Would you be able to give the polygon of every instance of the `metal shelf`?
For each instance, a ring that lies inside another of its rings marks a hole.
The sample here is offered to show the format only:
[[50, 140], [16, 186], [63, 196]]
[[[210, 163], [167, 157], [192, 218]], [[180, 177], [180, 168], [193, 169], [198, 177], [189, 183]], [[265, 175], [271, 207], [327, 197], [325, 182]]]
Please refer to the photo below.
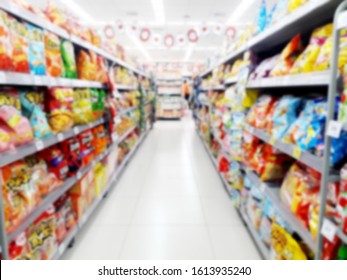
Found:
[[40, 18], [32, 12], [28, 11], [13, 3], [9, 0], [2, 0], [0, 3], [0, 8], [16, 16], [41, 28], [49, 31], [65, 39], [69, 40], [73, 43], [81, 47], [86, 49], [91, 50], [101, 56], [111, 61], [128, 69], [137, 74], [142, 76], [147, 77], [147, 75], [141, 71], [136, 69], [132, 66], [121, 60], [109, 54], [100, 48], [95, 46], [90, 43], [70, 34], [63, 29], [46, 20]]
[[225, 86], [223, 85], [214, 85], [216, 86], [211, 86], [206, 88], [202, 88], [203, 91], [221, 91], [225, 90]]
[[236, 76], [234, 77], [227, 78], [224, 82], [224, 85], [227, 86], [229, 86], [237, 83], [238, 81], [238, 77]]
[[256, 231], [254, 227], [250, 221], [246, 213], [244, 213], [241, 209], [240, 213], [242, 218], [246, 224], [249, 231], [252, 237], [260, 251], [261, 254], [265, 260], [270, 260], [270, 250], [260, 238], [259, 234]]
[[121, 136], [113, 137], [113, 141], [117, 143], [118, 144], [119, 144], [125, 140], [138, 126], [139, 125], [136, 125], [134, 126], [129, 129], [124, 133]]
[[116, 89], [122, 91], [127, 91], [136, 90], [139, 88], [135, 85], [126, 85], [118, 84], [120, 85], [116, 85]]
[[311, 249], [314, 253], [318, 250], [311, 234], [299, 220], [290, 210], [288, 207], [284, 205], [280, 199], [280, 195], [279, 194], [280, 190], [280, 186], [276, 184], [265, 183], [260, 180], [259, 176], [252, 171], [246, 169], [246, 172], [253, 184], [259, 188], [266, 197], [270, 199], [274, 206], [280, 213], [282, 217], [292, 228], [296, 232], [297, 232], [304, 241]]
[[0, 85], [7, 85], [30, 86], [43, 86], [47, 87], [62, 86], [72, 87], [93, 88], [105, 88], [105, 85], [99, 82], [74, 79], [58, 78], [47, 76], [37, 76], [29, 74], [24, 73], [8, 72], [0, 71]]
[[297, 146], [289, 143], [284, 143], [283, 141], [272, 138], [270, 135], [263, 131], [247, 125], [245, 128], [247, 131], [263, 141], [271, 145], [279, 150], [284, 153], [296, 159], [319, 172], [323, 172], [323, 159], [317, 156], [316, 156], [309, 152], [300, 150]]
[[87, 125], [76, 126], [72, 129], [66, 132], [57, 134], [47, 138], [43, 139], [37, 139], [32, 143], [22, 146], [17, 147], [15, 152], [8, 151], [0, 154], [1, 164], [0, 162], [0, 167], [3, 167], [18, 160], [35, 153], [72, 137], [76, 136], [82, 132], [95, 127], [104, 123], [106, 120], [105, 118], [101, 118], [101, 119], [95, 122], [91, 123]]
[[324, 86], [328, 87], [330, 82], [330, 74], [327, 70], [322, 72], [316, 72], [305, 74], [291, 75], [279, 77], [268, 78], [257, 80], [250, 80], [247, 84], [247, 88], [264, 88], [287, 87], [295, 87]]

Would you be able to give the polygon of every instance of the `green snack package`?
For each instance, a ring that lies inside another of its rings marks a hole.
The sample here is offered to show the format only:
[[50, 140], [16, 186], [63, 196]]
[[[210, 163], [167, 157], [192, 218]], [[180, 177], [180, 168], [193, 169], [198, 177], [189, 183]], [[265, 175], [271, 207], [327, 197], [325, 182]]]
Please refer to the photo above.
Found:
[[74, 48], [71, 42], [64, 40], [61, 44], [61, 50], [64, 67], [64, 73], [63, 77], [68, 78], [77, 78], [77, 72], [76, 61], [74, 52]]

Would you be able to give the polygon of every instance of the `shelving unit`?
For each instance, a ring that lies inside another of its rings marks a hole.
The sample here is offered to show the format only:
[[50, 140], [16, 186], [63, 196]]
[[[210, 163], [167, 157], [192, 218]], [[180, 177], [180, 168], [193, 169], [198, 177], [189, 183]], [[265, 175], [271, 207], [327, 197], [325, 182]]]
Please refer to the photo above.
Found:
[[[280, 48], [298, 33], [307, 33], [324, 24], [335, 15], [335, 26], [333, 55], [334, 61], [330, 70], [319, 72], [253, 80], [249, 80], [244, 83], [238, 78], [225, 81], [225, 89], [236, 83], [245, 84], [247, 89], [258, 89], [267, 92], [278, 89], [276, 92], [277, 96], [282, 89], [291, 89], [302, 95], [305, 89], [316, 89], [320, 92], [329, 91], [329, 97], [328, 102], [329, 106], [328, 119], [334, 121], [336, 95], [340, 80], [337, 69], [337, 60], [339, 44], [339, 30], [347, 27], [347, 1], [339, 0], [318, 0], [309, 2], [285, 17], [248, 41], [243, 47], [228, 54], [212, 67], [200, 75], [201, 78], [207, 77], [217, 68], [224, 64], [232, 64], [247, 51], [251, 51], [256, 54], [269, 55], [276, 47]], [[296, 145], [284, 142], [273, 137], [264, 131], [245, 125], [243, 129], [282, 152], [314, 169], [322, 174], [320, 197], [320, 206], [319, 229], [322, 229], [322, 225], [325, 215], [325, 209], [327, 197], [327, 187], [330, 182], [340, 181], [338, 170], [331, 169], [330, 160], [331, 137], [327, 135], [325, 141], [325, 153], [323, 158], [309, 152], [301, 150]], [[262, 182], [257, 174], [250, 169], [241, 164], [243, 171], [250, 179], [253, 186], [258, 187], [265, 197], [269, 199], [285, 221], [289, 224], [292, 230], [297, 233], [312, 251], [317, 259], [321, 259], [323, 234], [319, 231], [318, 240], [314, 240], [311, 233], [280, 199], [280, 184], [273, 184]], [[247, 226], [251, 235], [265, 259], [270, 257], [269, 250], [261, 240], [248, 218], [247, 213], [240, 213], [241, 218]], [[227, 156], [229, 150], [220, 139], [214, 135], [214, 138]], [[346, 244], [347, 237], [338, 227], [335, 232]], [[201, 104], [207, 107], [211, 112], [216, 109], [210, 102], [206, 101]], [[347, 130], [347, 124], [340, 124], [343, 130]], [[212, 90], [212, 88], [205, 89], [201, 90]]]
[[[93, 161], [88, 165], [79, 170], [76, 175], [66, 178], [61, 186], [45, 196], [37, 207], [34, 208], [21, 222], [18, 226], [8, 232], [5, 227], [5, 221], [3, 195], [1, 196], [0, 203], [0, 242], [2, 255], [2, 259], [9, 259], [9, 245], [18, 235], [24, 231], [51, 205], [65, 193], [73, 187], [80, 179], [97, 165], [97, 163], [103, 160], [137, 128], [140, 124], [136, 124], [119, 137], [115, 137], [107, 149], [101, 154], [97, 155]], [[147, 74], [99, 48], [73, 35], [69, 34], [64, 30], [7, 0], [0, 1], [0, 8], [16, 17], [43, 29], [52, 32], [60, 37], [69, 41], [79, 48], [92, 51], [106, 59], [107, 67], [121, 66], [134, 73], [140, 80], [149, 78]], [[77, 136], [83, 132], [96, 127], [102, 124], [110, 123], [114, 121], [107, 113], [104, 117], [90, 124], [76, 126], [65, 132], [54, 135], [44, 139], [37, 139], [32, 143], [17, 147], [14, 152], [5, 152], [0, 155], [0, 168], [12, 163], [25, 157], [36, 153], [70, 138]], [[107, 84], [103, 84], [99, 82], [74, 79], [56, 78], [48, 76], [37, 76], [35, 75], [0, 71], [0, 85], [4, 85], [34, 87], [62, 87], [81, 88], [104, 89], [109, 93], [109, 88]], [[109, 190], [113, 187], [124, 169], [149, 132], [149, 130], [140, 133], [140, 139], [129, 152], [118, 167], [100, 195], [95, 199], [86, 212], [78, 221], [76, 226], [69, 232], [64, 240], [59, 246], [53, 258], [58, 260], [69, 246], [80, 230], [88, 221], [95, 210], [101, 203]], [[121, 92], [138, 90], [140, 85], [126, 85], [118, 84], [115, 88]], [[125, 109], [119, 112], [118, 116], [130, 113], [134, 110], [139, 109], [143, 104]]]

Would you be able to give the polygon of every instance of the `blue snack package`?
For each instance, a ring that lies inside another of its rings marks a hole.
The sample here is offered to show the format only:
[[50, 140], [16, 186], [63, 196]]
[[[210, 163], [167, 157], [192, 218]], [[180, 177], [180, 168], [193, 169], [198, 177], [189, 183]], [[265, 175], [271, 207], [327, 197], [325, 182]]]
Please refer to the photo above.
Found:
[[270, 134], [274, 136], [277, 139], [282, 139], [292, 123], [297, 119], [300, 107], [301, 107], [303, 100], [299, 98], [291, 96], [283, 96], [279, 101], [277, 105], [273, 116]]
[[264, 31], [266, 26], [267, 20], [267, 16], [266, 5], [265, 0], [262, 0], [262, 1], [260, 5], [257, 21], [257, 28], [256, 33], [258, 34]]
[[27, 24], [28, 37], [29, 45], [29, 62], [30, 70], [31, 74], [38, 75], [46, 75], [46, 65], [45, 56], [44, 35], [43, 30], [34, 26], [30, 24]]

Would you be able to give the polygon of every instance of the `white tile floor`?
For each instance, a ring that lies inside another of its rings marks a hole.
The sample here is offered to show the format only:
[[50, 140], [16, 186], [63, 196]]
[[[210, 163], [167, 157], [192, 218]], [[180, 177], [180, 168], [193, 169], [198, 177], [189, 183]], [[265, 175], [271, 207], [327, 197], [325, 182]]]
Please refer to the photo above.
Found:
[[196, 133], [193, 121], [189, 118], [178, 122], [157, 122], [153, 130], [135, 155], [116, 186], [96, 212], [76, 239], [74, 247], [66, 252], [63, 259], [138, 259], [142, 260], [149, 259], [260, 259], [260, 256], [252, 240], [233, 207], [213, 166]]

